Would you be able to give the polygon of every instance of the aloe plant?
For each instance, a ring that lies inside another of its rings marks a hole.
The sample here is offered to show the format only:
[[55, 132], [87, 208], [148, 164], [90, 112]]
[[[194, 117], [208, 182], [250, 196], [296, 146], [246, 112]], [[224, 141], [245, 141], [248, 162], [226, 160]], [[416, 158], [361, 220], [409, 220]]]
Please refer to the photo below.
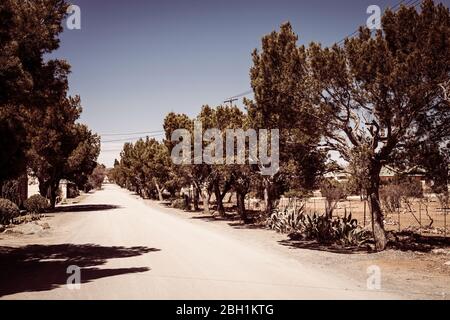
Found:
[[292, 237], [294, 235], [299, 235], [306, 240], [314, 240], [320, 243], [335, 243], [345, 247], [354, 246], [360, 246], [366, 243], [370, 238], [370, 232], [361, 228], [358, 224], [357, 220], [352, 218], [352, 215], [345, 215], [343, 218], [337, 217], [332, 218], [325, 214], [321, 215], [316, 214], [310, 215], [305, 214], [304, 206], [296, 210], [291, 210], [287, 209], [282, 211], [275, 211], [268, 221], [268, 226], [272, 229], [280, 233], [288, 234]]

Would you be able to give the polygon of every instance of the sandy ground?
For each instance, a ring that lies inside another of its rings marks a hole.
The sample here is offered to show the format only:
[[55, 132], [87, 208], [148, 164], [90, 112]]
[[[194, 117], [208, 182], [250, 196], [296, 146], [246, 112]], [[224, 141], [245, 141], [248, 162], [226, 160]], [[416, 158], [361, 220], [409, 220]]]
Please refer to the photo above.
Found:
[[[161, 205], [143, 200], [113, 185], [107, 185], [104, 189], [88, 196], [77, 205], [63, 208], [62, 212], [45, 219], [51, 228], [32, 235], [0, 235], [0, 298], [6, 299], [251, 299], [444, 299], [448, 297], [450, 285], [450, 266], [438, 267], [450, 258], [446, 255], [420, 256], [416, 253], [345, 254], [295, 248], [283, 242], [285, 237], [270, 231], [245, 228], [225, 221], [213, 222], [200, 214], [189, 214], [165, 208]], [[381, 290], [367, 290], [367, 267], [377, 265], [381, 271]], [[67, 288], [68, 266], [81, 267], [81, 288], [73, 290]], [[426, 272], [421, 272], [422, 262], [428, 265]]]

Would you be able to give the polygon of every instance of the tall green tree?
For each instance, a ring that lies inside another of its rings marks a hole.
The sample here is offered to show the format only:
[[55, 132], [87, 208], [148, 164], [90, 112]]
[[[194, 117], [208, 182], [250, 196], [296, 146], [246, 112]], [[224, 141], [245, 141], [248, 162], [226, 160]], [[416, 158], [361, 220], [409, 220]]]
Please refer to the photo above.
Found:
[[85, 190], [90, 191], [88, 190], [96, 189], [100, 189], [104, 183], [107, 172], [105, 165], [103, 165], [97, 164], [97, 165], [90, 176], [89, 174], [88, 181], [88, 182], [84, 184]]
[[250, 154], [250, 148], [249, 141], [245, 140], [244, 146], [240, 146], [237, 140], [233, 138], [233, 157], [243, 156], [246, 163], [237, 163], [236, 160], [233, 164], [226, 162], [227, 150], [228, 139], [232, 138], [227, 135], [228, 130], [234, 130], [235, 134], [239, 130], [245, 132], [250, 129], [247, 115], [236, 106], [222, 106], [210, 110], [207, 113], [211, 115], [209, 121], [209, 126], [219, 130], [223, 143], [222, 147], [225, 153], [223, 156], [225, 163], [211, 166], [212, 175], [210, 179], [216, 199], [219, 213], [225, 215], [223, 200], [226, 194], [232, 191], [236, 193], [237, 210], [239, 215], [244, 222], [248, 221], [245, 206], [245, 197], [250, 191], [252, 184], [257, 177], [258, 166], [251, 164], [249, 160]]
[[[281, 26], [279, 33], [275, 31], [262, 38], [262, 49], [253, 51], [253, 65], [250, 72], [251, 82], [254, 93], [254, 100], [245, 100], [251, 127], [255, 129], [280, 129], [280, 164], [294, 163], [301, 183], [310, 186], [314, 185], [315, 178], [320, 175], [324, 168], [325, 155], [316, 148], [321, 138], [320, 127], [316, 125], [317, 111], [312, 105], [309, 99], [310, 91], [306, 48], [297, 46], [298, 37], [293, 31], [290, 23], [286, 23]], [[267, 214], [271, 213], [276, 195], [277, 183], [282, 181], [280, 176], [284, 168], [276, 175], [263, 177], [265, 202]]]
[[448, 81], [450, 72], [450, 18], [449, 9], [440, 4], [436, 5], [430, 0], [425, 0], [419, 12], [413, 7], [402, 6], [397, 12], [387, 10], [382, 19], [382, 29], [372, 36], [370, 30], [362, 26], [359, 36], [346, 40], [343, 48], [336, 45], [330, 48], [323, 48], [317, 44], [313, 44], [308, 51], [312, 74], [311, 87], [315, 92], [311, 99], [320, 109], [322, 113], [318, 120], [325, 128], [326, 143], [330, 150], [337, 151], [344, 160], [350, 161], [354, 149], [365, 150], [366, 165], [370, 183], [367, 187], [367, 194], [371, 205], [373, 233], [378, 251], [385, 249], [387, 242], [383, 223], [384, 217], [381, 209], [379, 193], [380, 183], [380, 171], [383, 166], [394, 163], [395, 159], [404, 158], [419, 146], [425, 143], [442, 144], [450, 138], [450, 111], [449, 102], [444, 99], [440, 85]]
[[[209, 179], [211, 175], [211, 167], [203, 163], [196, 164], [193, 160], [191, 164], [174, 164], [172, 161], [171, 169], [173, 178], [171, 183], [176, 183], [180, 189], [184, 187], [188, 188], [193, 187], [193, 193], [192, 198], [194, 210], [199, 210], [199, 204], [200, 200], [203, 200], [205, 211], [209, 211], [209, 202], [210, 194], [207, 192], [212, 190], [209, 186]], [[164, 121], [164, 128], [166, 135], [165, 144], [171, 154], [178, 141], [172, 141], [172, 135], [176, 130], [185, 129], [190, 135], [190, 142], [192, 156], [194, 153], [194, 120], [183, 114], [168, 113]], [[208, 126], [207, 118], [204, 118], [204, 128]], [[209, 106], [204, 106], [202, 110], [210, 110]]]
[[30, 124], [29, 137], [32, 146], [28, 152], [29, 163], [34, 175], [38, 178], [41, 195], [49, 198], [54, 209], [60, 180], [65, 179], [73, 180], [80, 185], [85, 183], [96, 166], [96, 160], [100, 151], [100, 139], [89, 130], [86, 126], [76, 123], [82, 111], [79, 97], [68, 98], [62, 98], [59, 104], [47, 107], [45, 112], [36, 109], [32, 113], [34, 121]]
[[4, 107], [0, 109], [0, 187], [0, 191], [4, 182], [10, 179], [13, 179], [26, 172], [26, 151], [29, 145], [26, 139], [26, 130], [24, 125], [24, 121], [19, 118], [16, 112], [16, 108]]
[[55, 85], [54, 89], [59, 86], [55, 81], [47, 82], [48, 78], [44, 75], [49, 75], [53, 78], [59, 78], [54, 70], [58, 60], [45, 61], [43, 56], [59, 48], [59, 34], [63, 31], [62, 22], [66, 15], [68, 4], [62, 0], [40, 0], [32, 1], [10, 0], [3, 0], [0, 4], [0, 106], [12, 105], [32, 105], [34, 99], [39, 97], [40, 88], [49, 88]]
[[[97, 188], [100, 185], [104, 178], [104, 173], [102, 173], [105, 169], [103, 165], [100, 165], [96, 162], [100, 153], [100, 137], [92, 132], [86, 125], [77, 123], [72, 128], [71, 138], [75, 147], [68, 158], [61, 176], [66, 179], [76, 184], [79, 189], [86, 189], [90, 181], [94, 181], [93, 186]], [[91, 176], [95, 173], [95, 177]]]
[[28, 147], [26, 129], [25, 125], [27, 113], [30, 109], [45, 108], [50, 97], [59, 97], [67, 90], [67, 80], [65, 71], [68, 67], [65, 62], [57, 60], [44, 61], [44, 55], [49, 53], [58, 48], [59, 44], [58, 36], [62, 31], [62, 21], [66, 15], [67, 3], [61, 0], [43, 0], [33, 1], [5, 0], [0, 3], [0, 145], [0, 184], [7, 179], [14, 178], [25, 172], [26, 161], [25, 156]]
[[170, 156], [167, 148], [165, 144], [156, 140], [148, 138], [140, 139], [135, 144], [126, 143], [121, 154], [121, 160], [119, 163], [116, 159], [112, 174], [112, 178], [116, 183], [137, 193], [144, 198], [151, 198], [157, 195], [160, 201], [163, 201], [163, 192], [166, 188], [166, 183], [171, 182], [172, 177], [170, 171], [171, 167]]

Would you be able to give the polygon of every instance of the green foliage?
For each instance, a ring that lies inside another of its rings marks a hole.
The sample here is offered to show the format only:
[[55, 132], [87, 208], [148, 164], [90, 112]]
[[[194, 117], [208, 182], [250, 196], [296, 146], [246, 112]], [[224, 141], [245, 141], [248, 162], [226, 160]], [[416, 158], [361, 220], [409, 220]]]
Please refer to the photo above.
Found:
[[243, 100], [247, 107], [249, 127], [256, 129], [280, 129], [280, 162], [283, 164], [279, 173], [270, 179], [266, 178], [264, 184], [266, 196], [267, 214], [270, 214], [272, 203], [280, 193], [284, 192], [286, 187], [297, 189], [305, 188], [310, 190], [314, 188], [318, 177], [324, 172], [326, 156], [322, 149], [317, 148], [321, 138], [321, 127], [317, 125], [318, 109], [313, 107], [308, 98], [311, 91], [311, 86], [308, 79], [308, 62], [307, 51], [304, 46], [297, 47], [298, 36], [294, 32], [290, 23], [282, 24], [279, 31], [275, 31], [262, 38], [262, 49], [253, 51], [253, 65], [250, 71], [251, 83], [254, 93], [254, 100]]
[[11, 179], [17, 178], [18, 176], [26, 171], [26, 164], [25, 151], [28, 146], [26, 139], [26, 132], [23, 124], [19, 119], [16, 113], [11, 109], [0, 105], [0, 182]]
[[389, 213], [394, 213], [401, 209], [401, 198], [403, 193], [401, 187], [398, 185], [390, 184], [392, 185], [387, 185], [380, 188], [380, 199], [381, 203], [386, 211]]
[[58, 35], [63, 31], [62, 22], [66, 15], [67, 3], [61, 0], [24, 1], [18, 0], [1, 0], [0, 5], [0, 151], [0, 182], [9, 179], [14, 179], [25, 172], [26, 166], [26, 150], [30, 147], [27, 138], [27, 124], [36, 120], [29, 112], [35, 111], [48, 105], [54, 105], [66, 91], [68, 65], [62, 60], [50, 60], [43, 57], [57, 49], [59, 45]]
[[[72, 129], [74, 134], [69, 136], [73, 141], [75, 147], [69, 155], [66, 163], [61, 172], [61, 177], [75, 183], [79, 189], [84, 189], [95, 169], [98, 165], [97, 161], [100, 151], [100, 137], [92, 132], [86, 125], [76, 123]], [[104, 175], [99, 172], [99, 180]]]
[[366, 194], [367, 189], [370, 187], [370, 167], [369, 169], [370, 160], [373, 156], [373, 150], [371, 150], [369, 146], [363, 144], [353, 148], [350, 152], [350, 161], [347, 169], [349, 173], [349, 180], [347, 184], [347, 190], [349, 194], [356, 195], [361, 195]]
[[397, 163], [413, 167], [417, 166], [424, 169], [427, 178], [433, 181], [432, 191], [437, 194], [443, 194], [448, 193], [450, 160], [450, 140], [444, 144], [435, 142], [421, 143], [414, 148], [411, 148], [411, 152], [407, 158], [402, 157], [397, 159]]
[[20, 211], [17, 205], [10, 201], [11, 200], [4, 199], [0, 199], [0, 224], [7, 225], [11, 222], [11, 220], [19, 216], [20, 215]]
[[[343, 46], [323, 47], [315, 42], [308, 48], [309, 74], [307, 82], [310, 86], [311, 95], [308, 100], [318, 106], [321, 114], [314, 124], [323, 128], [325, 144], [330, 150], [336, 152], [347, 162], [351, 162], [355, 152], [364, 152], [362, 169], [368, 173], [369, 183], [367, 189], [371, 204], [372, 218], [377, 249], [382, 250], [386, 248], [387, 240], [383, 225], [383, 215], [378, 202], [379, 192], [379, 174], [383, 165], [391, 165], [398, 159], [407, 159], [423, 144], [441, 145], [449, 140], [450, 104], [442, 95], [440, 84], [449, 81], [450, 69], [449, 59], [450, 51], [450, 12], [444, 5], [425, 0], [419, 11], [413, 6], [402, 6], [398, 11], [387, 10], [382, 19], [382, 29], [374, 35], [367, 27], [361, 27], [359, 35], [346, 40]], [[367, 182], [363, 180], [358, 183], [362, 186]]]
[[186, 210], [190, 210], [190, 209], [189, 205], [186, 204], [186, 200], [184, 199], [176, 199], [172, 202], [171, 207], [175, 209]]
[[[386, 10], [381, 30], [374, 34], [364, 26], [359, 34], [346, 40], [344, 46], [323, 47], [315, 42], [306, 48], [297, 44], [298, 38], [289, 23], [282, 24], [280, 30], [263, 37], [261, 49], [253, 51], [253, 65], [250, 71], [251, 84], [254, 94], [254, 100], [245, 100], [247, 114], [236, 107], [204, 107], [195, 119], [183, 114], [169, 113], [164, 122], [166, 140], [162, 143], [148, 139], [125, 144], [122, 153], [111, 174], [115, 182], [146, 197], [153, 197], [163, 189], [173, 194], [182, 187], [194, 187], [194, 207], [198, 205], [198, 193], [204, 190], [215, 195], [219, 212], [224, 213], [222, 199], [230, 191], [236, 192], [240, 211], [245, 218], [245, 196], [252, 191], [265, 197], [267, 214], [271, 213], [275, 199], [283, 193], [292, 194], [297, 190], [315, 190], [329, 163], [327, 156], [332, 152], [349, 164], [350, 180], [348, 186], [329, 180], [321, 185], [323, 195], [327, 198], [328, 208], [325, 216], [298, 216], [294, 213], [272, 216], [274, 227], [287, 232], [291, 229], [303, 228], [302, 234], [322, 242], [342, 242], [343, 245], [364, 242], [366, 234], [357, 227], [351, 217], [332, 218], [333, 208], [348, 192], [367, 195], [370, 201], [375, 242], [377, 250], [384, 250], [387, 242], [380, 203], [380, 171], [384, 165], [396, 165], [410, 161], [409, 168], [419, 165], [427, 170], [428, 175], [436, 180], [439, 193], [446, 194], [448, 179], [448, 142], [450, 135], [450, 109], [448, 101], [443, 99], [440, 84], [449, 81], [450, 23], [449, 10], [442, 5], [425, 0], [420, 11], [404, 5], [397, 11]], [[191, 146], [194, 119], [202, 120], [204, 130], [217, 127], [222, 133], [228, 128], [279, 129], [281, 171], [273, 177], [258, 176], [258, 166], [233, 166], [196, 164], [175, 166], [170, 162], [170, 153], [176, 142], [171, 141], [172, 132], [180, 128], [191, 134]], [[385, 190], [391, 207], [400, 206], [395, 197], [407, 199], [421, 194], [416, 185], [402, 185], [403, 190]]]
[[106, 167], [103, 165], [97, 165], [90, 176], [89, 175], [88, 181], [85, 187], [85, 191], [89, 191], [93, 189], [100, 189], [102, 186], [106, 176]]
[[96, 160], [100, 152], [100, 137], [92, 133], [87, 126], [77, 123], [82, 110], [80, 97], [74, 97], [62, 98], [57, 107], [48, 107], [44, 112], [38, 111], [34, 113], [35, 121], [29, 134], [29, 138], [32, 146], [28, 153], [30, 160], [29, 164], [32, 169], [34, 175], [38, 178], [41, 195], [49, 198], [52, 207], [54, 207], [56, 202], [58, 186], [61, 179], [65, 179], [75, 182], [81, 189], [88, 182], [89, 176], [97, 165]]
[[46, 88], [57, 89], [57, 82], [50, 82], [48, 77], [56, 77], [58, 73], [54, 72], [55, 60], [45, 61], [43, 56], [55, 50], [59, 47], [58, 35], [63, 31], [62, 22], [65, 17], [68, 4], [64, 1], [58, 0], [25, 1], [19, 0], [1, 0], [0, 5], [0, 15], [1, 19], [0, 36], [0, 79], [0, 105], [15, 104], [22, 104], [27, 105], [39, 103], [40, 94], [36, 88]]
[[162, 200], [162, 193], [166, 183], [172, 179], [176, 179], [175, 172], [171, 171], [173, 167], [170, 159], [170, 155], [166, 145], [153, 139], [147, 138], [138, 140], [135, 144], [129, 143], [125, 144], [121, 153], [121, 160], [116, 162], [113, 170], [111, 174], [114, 181], [119, 185], [130, 190], [137, 192], [141, 197], [148, 198], [153, 198], [158, 197]]
[[397, 177], [391, 182], [381, 186], [380, 191], [380, 197], [381, 203], [387, 212], [391, 213], [395, 213], [399, 211], [402, 207], [402, 203], [406, 203], [409, 199], [414, 198], [423, 198], [423, 190], [421, 182], [417, 180], [403, 177]]
[[289, 234], [293, 234], [297, 232], [303, 228], [304, 220], [306, 215], [304, 213], [304, 206], [302, 206], [296, 210], [292, 209], [288, 209], [281, 211], [276, 210], [267, 221], [267, 225], [270, 229], [275, 230], [280, 233]]
[[283, 194], [285, 198], [294, 198], [303, 199], [308, 198], [312, 196], [312, 192], [310, 190], [302, 189], [290, 189]]
[[344, 200], [347, 196], [347, 189], [346, 184], [337, 181], [333, 179], [325, 179], [321, 184], [321, 192], [322, 196], [326, 198], [327, 204], [327, 215], [331, 217], [334, 210], [339, 201]]
[[30, 168], [39, 180], [41, 195], [50, 197], [51, 205], [55, 205], [59, 181], [64, 178], [71, 180], [79, 185], [86, 183], [89, 175], [96, 166], [96, 159], [99, 153], [99, 138], [94, 135], [83, 125], [76, 123], [81, 113], [80, 97], [68, 97], [68, 76], [70, 72], [70, 65], [64, 60], [50, 59], [46, 56], [59, 47], [59, 35], [63, 30], [62, 24], [68, 5], [65, 0], [44, 0], [36, 1], [2, 0], [0, 5], [0, 151], [0, 184], [7, 179], [15, 178]]
[[352, 214], [346, 215], [342, 218], [335, 218], [332, 223], [332, 227], [334, 234], [333, 238], [337, 240], [339, 244], [345, 247], [350, 246], [360, 246], [366, 244], [371, 238], [370, 232], [358, 226], [357, 220], [352, 218]]
[[21, 205], [22, 207], [24, 199], [23, 198], [23, 184], [26, 183], [26, 179], [24, 183], [24, 177], [21, 177], [21, 178], [13, 180], [9, 180], [3, 183], [2, 187], [0, 189], [0, 198], [8, 199], [9, 200], [13, 202], [20, 207]]
[[304, 206], [296, 210], [275, 211], [267, 222], [268, 227], [278, 232], [288, 234], [293, 238], [301, 238], [305, 240], [313, 240], [323, 244], [329, 244], [334, 243], [344, 247], [349, 247], [353, 246], [358, 247], [363, 245], [370, 240], [370, 232], [359, 227], [357, 220], [352, 218], [351, 214], [342, 218], [338, 217], [331, 218], [327, 215], [317, 215], [319, 214], [308, 215], [304, 213]]
[[33, 195], [25, 201], [24, 206], [25, 208], [29, 213], [38, 214], [45, 212], [50, 206], [49, 200], [45, 198], [40, 195]]

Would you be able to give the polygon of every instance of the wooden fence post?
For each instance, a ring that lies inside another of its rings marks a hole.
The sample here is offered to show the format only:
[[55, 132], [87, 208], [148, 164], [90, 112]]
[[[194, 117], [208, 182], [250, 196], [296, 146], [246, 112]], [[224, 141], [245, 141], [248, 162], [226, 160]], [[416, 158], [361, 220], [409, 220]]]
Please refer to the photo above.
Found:
[[366, 227], [366, 203], [367, 205], [366, 199], [364, 199], [364, 227]]
[[444, 210], [444, 238], [447, 238], [447, 205]]
[[421, 215], [422, 209], [421, 203], [419, 200], [419, 223], [420, 227], [419, 232], [420, 236], [422, 233], [422, 213]]

